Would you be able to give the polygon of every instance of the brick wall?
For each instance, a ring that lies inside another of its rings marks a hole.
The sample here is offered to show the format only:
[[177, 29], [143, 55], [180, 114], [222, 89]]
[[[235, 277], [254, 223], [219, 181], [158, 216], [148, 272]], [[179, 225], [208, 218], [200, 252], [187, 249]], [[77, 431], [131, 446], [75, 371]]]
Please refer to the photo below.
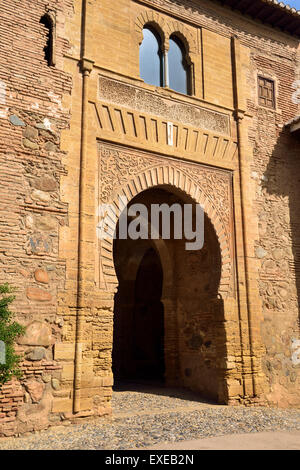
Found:
[[[0, 81], [2, 91], [0, 109], [0, 171], [1, 175], [0, 202], [0, 224], [1, 228], [0, 243], [1, 282], [9, 282], [16, 289], [16, 300], [13, 306], [18, 321], [29, 328], [18, 349], [25, 359], [22, 365], [24, 375], [21, 384], [9, 383], [1, 389], [0, 435], [8, 435], [27, 430], [41, 429], [47, 425], [53, 394], [58, 393], [61, 366], [53, 358], [53, 344], [61, 339], [62, 318], [57, 316], [57, 288], [63, 287], [65, 276], [65, 262], [59, 259], [58, 227], [67, 222], [68, 209], [66, 204], [60, 201], [60, 177], [66, 171], [61, 161], [63, 153], [60, 148], [61, 131], [69, 126], [69, 110], [63, 107], [63, 96], [71, 92], [71, 76], [62, 71], [62, 57], [69, 49], [68, 43], [61, 33], [67, 16], [72, 14], [72, 1], [29, 1], [15, 2], [11, 0], [5, 0], [1, 3], [0, 22]], [[46, 11], [49, 6], [56, 14], [57, 30], [56, 49], [57, 67], [49, 67], [44, 57], [47, 34], [46, 28], [39, 21]], [[27, 412], [31, 405], [33, 410]]]

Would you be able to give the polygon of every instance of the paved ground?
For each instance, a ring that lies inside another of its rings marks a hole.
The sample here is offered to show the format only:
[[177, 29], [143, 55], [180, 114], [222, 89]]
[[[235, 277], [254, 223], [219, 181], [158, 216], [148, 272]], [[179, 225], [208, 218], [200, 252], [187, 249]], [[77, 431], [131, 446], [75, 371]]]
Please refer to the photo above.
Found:
[[[186, 391], [175, 389], [143, 387], [132, 385], [114, 393], [113, 400], [114, 415], [110, 420], [98, 419], [88, 423], [68, 426], [60, 426], [19, 438], [0, 439], [0, 449], [104, 449], [121, 450], [149, 448], [159, 445], [165, 448], [181, 449], [190, 448], [186, 446], [211, 448], [230, 448], [235, 445], [243, 446], [253, 442], [253, 446], [262, 445], [267, 449], [280, 446], [291, 446], [299, 449], [300, 433], [300, 410], [282, 410], [263, 408], [229, 407], [215, 405], [202, 401], [194, 394]], [[244, 434], [250, 434], [250, 438]]]
[[300, 450], [300, 431], [288, 432], [278, 431], [276, 432], [270, 432], [247, 434], [238, 434], [221, 436], [174, 443], [164, 443], [148, 448], [148, 450]]

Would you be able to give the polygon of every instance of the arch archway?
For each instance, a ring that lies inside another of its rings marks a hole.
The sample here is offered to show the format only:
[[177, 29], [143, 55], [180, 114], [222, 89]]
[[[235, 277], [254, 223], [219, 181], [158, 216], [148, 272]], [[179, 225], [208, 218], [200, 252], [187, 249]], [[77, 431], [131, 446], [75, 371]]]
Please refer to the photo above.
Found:
[[[212, 295], [206, 297], [200, 302], [207, 313], [200, 318], [213, 318], [212, 325], [215, 339], [206, 338], [211, 333], [202, 328], [199, 320], [187, 324], [193, 316], [192, 307], [188, 296], [181, 295], [177, 303], [173, 294], [175, 285], [173, 277], [174, 268], [164, 269], [174, 263], [174, 256], [165, 240], [155, 240], [153, 247], [159, 255], [163, 270], [164, 278], [162, 300], [164, 308], [165, 328], [164, 348], [167, 352], [165, 363], [165, 376], [169, 384], [182, 385], [191, 388], [222, 402], [228, 402], [228, 377], [233, 377], [232, 382], [238, 386], [240, 370], [231, 372], [226, 369], [227, 361], [227, 346], [230, 356], [238, 345], [240, 326], [236, 308], [236, 286], [234, 264], [234, 234], [232, 204], [232, 176], [230, 171], [208, 167], [204, 165], [142, 152], [102, 142], [99, 146], [100, 163], [99, 168], [99, 204], [111, 207], [106, 217], [111, 233], [115, 233], [119, 215], [121, 210], [119, 206], [120, 198], [124, 198], [128, 205], [144, 195], [148, 190], [168, 192], [183, 201], [201, 205], [205, 213], [206, 224], [211, 235], [220, 264], [219, 281]], [[100, 302], [110, 313], [119, 283], [114, 257], [114, 239], [110, 236], [98, 239], [99, 249], [99, 286], [105, 300]], [[139, 259], [130, 260], [128, 268], [134, 277], [144, 252], [142, 252]], [[202, 362], [195, 371], [193, 364], [200, 364], [196, 357], [200, 349], [209, 353], [211, 357], [205, 356], [206, 363]], [[185, 272], [193, 272], [192, 281], [197, 280], [197, 267], [191, 270], [185, 269]], [[230, 336], [233, 340], [226, 344], [225, 337], [228, 328]], [[183, 352], [179, 361], [179, 340]], [[114, 332], [116, 324], [112, 322], [110, 331]], [[200, 377], [206, 377], [206, 383], [201, 383]], [[193, 265], [198, 266], [196, 255]], [[179, 336], [175, 331], [186, 332]], [[186, 313], [186, 304], [190, 313]], [[114, 340], [111, 336], [111, 347]], [[188, 348], [184, 353], [183, 346]], [[175, 311], [180, 313], [174, 316]], [[201, 330], [201, 335], [196, 333]], [[164, 261], [169, 258], [169, 262]]]
[[[222, 300], [217, 296], [221, 277], [221, 257], [220, 246], [214, 229], [207, 215], [205, 221], [205, 244], [201, 250], [186, 252], [185, 239], [179, 240], [174, 238], [153, 240], [115, 240], [113, 250], [115, 267], [118, 279], [118, 288], [115, 298], [114, 325], [113, 370], [116, 379], [138, 380], [143, 379], [160, 380], [169, 385], [189, 388], [217, 401], [224, 400], [224, 370], [218, 366], [226, 356], [225, 333], [221, 320], [224, 313]], [[171, 205], [175, 204], [194, 203], [191, 198], [169, 186], [157, 186], [141, 192], [128, 204], [143, 204], [147, 207], [158, 203]]]

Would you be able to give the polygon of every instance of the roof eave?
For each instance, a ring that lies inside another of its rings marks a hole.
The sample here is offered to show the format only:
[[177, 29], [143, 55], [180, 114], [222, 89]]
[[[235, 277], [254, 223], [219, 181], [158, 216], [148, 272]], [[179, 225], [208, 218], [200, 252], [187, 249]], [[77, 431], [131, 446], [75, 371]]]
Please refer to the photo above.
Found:
[[271, 26], [271, 27], [278, 28], [288, 34], [300, 37], [300, 11], [276, 0], [214, 0], [223, 5], [240, 12], [244, 15], [246, 15], [254, 20], [262, 22]]
[[300, 130], [300, 115], [296, 116], [291, 120], [285, 124], [285, 127], [289, 129], [291, 134], [297, 133], [297, 136]]

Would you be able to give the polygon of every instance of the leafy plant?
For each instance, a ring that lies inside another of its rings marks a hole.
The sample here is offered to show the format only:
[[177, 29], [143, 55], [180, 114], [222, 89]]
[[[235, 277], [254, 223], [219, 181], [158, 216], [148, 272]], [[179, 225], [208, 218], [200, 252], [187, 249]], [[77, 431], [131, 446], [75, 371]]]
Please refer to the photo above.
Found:
[[16, 354], [14, 346], [15, 339], [25, 333], [25, 328], [13, 320], [14, 313], [9, 310], [10, 304], [15, 300], [15, 296], [13, 294], [14, 290], [8, 283], [0, 285], [0, 339], [2, 347], [2, 356], [4, 352], [4, 360], [0, 361], [0, 387], [14, 376], [21, 379], [22, 373], [19, 367], [22, 357]]

